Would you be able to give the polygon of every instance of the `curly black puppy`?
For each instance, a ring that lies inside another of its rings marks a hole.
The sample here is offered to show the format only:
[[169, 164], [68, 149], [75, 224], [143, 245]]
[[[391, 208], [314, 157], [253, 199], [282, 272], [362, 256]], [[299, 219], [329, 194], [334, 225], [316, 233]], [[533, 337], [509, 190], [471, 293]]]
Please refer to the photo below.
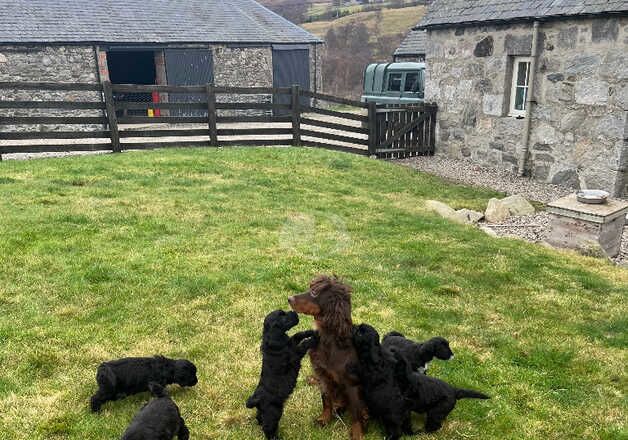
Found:
[[442, 337], [434, 337], [422, 343], [417, 343], [407, 338], [399, 332], [390, 332], [382, 339], [382, 346], [387, 349], [394, 349], [403, 356], [410, 364], [412, 370], [424, 373], [427, 371], [430, 362], [435, 358], [443, 360], [449, 360], [454, 358], [454, 354], [450, 348], [447, 340]]
[[[387, 440], [398, 440], [402, 434], [412, 435], [410, 416], [410, 408], [396, 379], [396, 375], [405, 375], [405, 364], [396, 361], [392, 354], [382, 349], [377, 331], [371, 326], [367, 324], [362, 324], [353, 328], [353, 341], [359, 360], [357, 371], [362, 387], [364, 398], [368, 407], [370, 417], [380, 419], [384, 426]], [[402, 368], [396, 372], [396, 368]]]
[[261, 375], [257, 388], [246, 402], [246, 408], [257, 408], [256, 419], [261, 426], [267, 439], [278, 439], [278, 425], [283, 413], [284, 404], [294, 389], [301, 366], [301, 361], [309, 349], [315, 347], [318, 342], [317, 333], [311, 330], [300, 332], [290, 337], [285, 333], [298, 324], [299, 320], [297, 313], [275, 310], [265, 317], [261, 348], [263, 359]]
[[96, 378], [99, 390], [91, 397], [91, 410], [96, 413], [105, 402], [121, 399], [129, 395], [147, 391], [149, 382], [155, 382], [163, 386], [175, 383], [181, 386], [194, 386], [198, 381], [196, 374], [197, 370], [195, 365], [187, 360], [174, 360], [160, 356], [143, 358], [125, 358], [102, 363], [98, 368]]
[[441, 380], [412, 371], [410, 365], [401, 353], [393, 351], [394, 355], [403, 368], [396, 368], [396, 380], [404, 391], [404, 396], [409, 402], [410, 408], [413, 412], [426, 413], [425, 430], [430, 433], [439, 430], [448, 415], [454, 408], [457, 401], [464, 398], [489, 399], [490, 397], [480, 392], [454, 387]]
[[180, 413], [179, 409], [169, 396], [164, 387], [157, 383], [151, 382], [148, 386], [150, 391], [155, 398], [145, 405], [136, 415], [122, 437], [122, 440], [172, 440], [176, 434], [179, 440], [189, 440], [189, 431]]

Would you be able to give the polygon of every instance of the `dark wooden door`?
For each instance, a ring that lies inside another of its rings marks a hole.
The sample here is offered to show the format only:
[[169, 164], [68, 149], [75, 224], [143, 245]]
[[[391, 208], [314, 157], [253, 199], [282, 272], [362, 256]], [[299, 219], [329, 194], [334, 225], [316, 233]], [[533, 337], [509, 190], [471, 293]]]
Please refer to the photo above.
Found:
[[[213, 82], [213, 60], [211, 51], [207, 49], [165, 49], [166, 73], [168, 85], [204, 85]], [[177, 94], [171, 93], [169, 96], [169, 102], [201, 102], [206, 99], [206, 94]], [[175, 116], [204, 116], [208, 113], [204, 110], [193, 110], [172, 110], [171, 114]]]
[[[292, 49], [283, 47], [281, 48], [273, 47], [273, 87], [290, 87], [294, 85], [298, 85], [303, 89], [310, 90], [310, 76], [309, 49], [305, 48]], [[291, 96], [285, 95], [276, 95], [273, 100], [277, 104], [291, 104]], [[284, 115], [289, 113], [289, 110], [275, 110], [275, 115]]]

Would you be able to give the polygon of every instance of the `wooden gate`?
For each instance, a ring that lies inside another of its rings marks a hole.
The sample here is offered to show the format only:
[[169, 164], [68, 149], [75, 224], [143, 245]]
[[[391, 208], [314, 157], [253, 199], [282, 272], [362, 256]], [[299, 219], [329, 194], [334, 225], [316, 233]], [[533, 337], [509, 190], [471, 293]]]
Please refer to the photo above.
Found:
[[375, 138], [375, 156], [387, 158], [400, 158], [421, 155], [433, 155], [435, 148], [435, 136], [437, 106], [433, 104], [414, 104], [408, 105], [378, 107], [376, 111], [374, 132]]

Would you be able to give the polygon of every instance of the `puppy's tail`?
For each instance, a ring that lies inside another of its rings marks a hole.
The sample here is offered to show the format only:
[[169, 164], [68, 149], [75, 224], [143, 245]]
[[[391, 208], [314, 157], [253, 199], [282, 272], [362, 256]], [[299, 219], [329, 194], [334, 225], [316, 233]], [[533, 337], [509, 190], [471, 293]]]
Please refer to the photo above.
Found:
[[250, 409], [256, 407], [259, 403], [259, 399], [257, 390], [247, 399], [246, 403], [246, 407]]
[[155, 382], [150, 382], [148, 386], [151, 393], [154, 397], [159, 398], [168, 397], [168, 393], [165, 388], [161, 385]]
[[489, 399], [491, 398], [487, 395], [473, 390], [463, 389], [456, 389], [455, 391], [455, 395], [457, 400], [465, 398], [485, 399]]
[[383, 339], [385, 339], [391, 337], [405, 337], [403, 334], [396, 331], [391, 331], [385, 335]]

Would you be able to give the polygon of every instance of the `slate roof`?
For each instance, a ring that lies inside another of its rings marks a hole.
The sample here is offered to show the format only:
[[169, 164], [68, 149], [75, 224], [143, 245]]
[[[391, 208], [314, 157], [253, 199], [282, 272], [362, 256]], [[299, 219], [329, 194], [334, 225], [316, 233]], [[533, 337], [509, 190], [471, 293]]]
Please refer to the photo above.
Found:
[[320, 43], [320, 39], [269, 10], [253, 0], [0, 0], [0, 43], [200, 43]]
[[412, 30], [406, 37], [399, 46], [394, 53], [395, 56], [404, 55], [418, 55], [426, 53], [426, 40], [427, 36], [425, 31], [421, 30]]
[[628, 0], [434, 0], [428, 10], [426, 15], [416, 28], [425, 28], [435, 26], [449, 26], [459, 24], [497, 21], [520, 20], [539, 18], [556, 18], [564, 16], [593, 15], [611, 13], [628, 13]]

